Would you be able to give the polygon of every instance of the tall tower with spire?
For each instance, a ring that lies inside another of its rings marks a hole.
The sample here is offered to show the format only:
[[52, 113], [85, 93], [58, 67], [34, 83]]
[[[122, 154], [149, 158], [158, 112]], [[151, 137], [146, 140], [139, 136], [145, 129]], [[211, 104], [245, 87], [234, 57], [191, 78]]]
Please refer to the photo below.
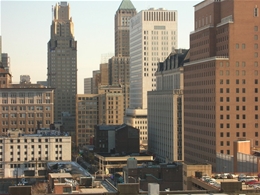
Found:
[[123, 0], [120, 5], [116, 13], [115, 18], [115, 56], [118, 57], [129, 57], [129, 30], [130, 18], [136, 15], [136, 10], [131, 1], [129, 0]]
[[77, 93], [77, 43], [74, 37], [74, 25], [70, 16], [70, 6], [65, 2], [61, 2], [56, 4], [53, 10], [53, 18], [51, 26], [51, 37], [48, 43], [48, 59], [47, 78], [48, 86], [54, 88], [55, 88], [54, 115], [55, 122], [61, 120], [62, 113], [68, 113], [72, 116], [76, 115], [75, 114], [75, 97]]
[[122, 91], [124, 95], [124, 112], [129, 106], [129, 63], [130, 65], [129, 56], [129, 45], [130, 19], [137, 13], [135, 8], [130, 0], [122, 0], [122, 1], [115, 15], [115, 22], [114, 26], [115, 30], [115, 56], [109, 59], [109, 84], [112, 85], [116, 85], [122, 87]]

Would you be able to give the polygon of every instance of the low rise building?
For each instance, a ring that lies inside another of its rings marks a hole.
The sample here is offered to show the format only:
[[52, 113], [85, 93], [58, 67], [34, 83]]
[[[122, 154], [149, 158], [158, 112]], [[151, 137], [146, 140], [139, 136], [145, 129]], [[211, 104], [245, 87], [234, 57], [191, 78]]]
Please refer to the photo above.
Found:
[[46, 163], [50, 161], [62, 162], [63, 161], [71, 161], [71, 137], [69, 136], [63, 135], [58, 132], [54, 133], [50, 131], [44, 133], [42, 129], [38, 134], [26, 134], [21, 130], [8, 130], [6, 136], [0, 136], [0, 177], [10, 177], [33, 176], [45, 176], [46, 172]]

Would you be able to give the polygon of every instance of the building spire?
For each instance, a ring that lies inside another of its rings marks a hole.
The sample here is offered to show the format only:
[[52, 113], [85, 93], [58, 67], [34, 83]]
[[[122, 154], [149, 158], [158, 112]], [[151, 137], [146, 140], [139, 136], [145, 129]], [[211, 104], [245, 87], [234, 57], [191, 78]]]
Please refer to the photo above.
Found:
[[135, 8], [131, 1], [129, 0], [122, 0], [122, 1], [118, 9], [119, 10], [130, 10], [134, 9], [135, 11]]

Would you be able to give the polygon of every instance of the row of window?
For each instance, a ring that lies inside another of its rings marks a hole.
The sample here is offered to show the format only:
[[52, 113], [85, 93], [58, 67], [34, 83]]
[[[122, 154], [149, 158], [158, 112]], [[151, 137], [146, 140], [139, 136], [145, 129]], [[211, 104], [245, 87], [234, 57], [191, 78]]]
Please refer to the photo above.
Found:
[[[37, 93], [39, 92], [35, 93], [30, 92], [28, 93], [9, 93], [3, 92], [2, 95], [2, 97], [36, 97], [34, 96], [38, 97], [42, 97], [43, 95], [43, 93]], [[50, 97], [51, 95], [51, 93], [45, 93], [45, 97]]]
[[[220, 137], [224, 137], [224, 132], [220, 132]], [[230, 132], [226, 132], [226, 137], [230, 137]], [[240, 132], [236, 132], [236, 137], [240, 137]], [[242, 132], [242, 136], [245, 137], [246, 137], [246, 132]], [[258, 137], [259, 133], [257, 132], [255, 132], [255, 137]]]

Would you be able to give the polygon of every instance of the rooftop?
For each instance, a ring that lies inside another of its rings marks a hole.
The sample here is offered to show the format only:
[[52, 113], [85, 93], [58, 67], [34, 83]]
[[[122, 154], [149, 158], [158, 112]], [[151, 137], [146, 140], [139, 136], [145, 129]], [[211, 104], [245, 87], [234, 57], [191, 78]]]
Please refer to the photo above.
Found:
[[135, 11], [135, 8], [131, 1], [129, 0], [123, 0], [120, 5], [118, 9], [119, 10], [130, 10], [134, 9]]

